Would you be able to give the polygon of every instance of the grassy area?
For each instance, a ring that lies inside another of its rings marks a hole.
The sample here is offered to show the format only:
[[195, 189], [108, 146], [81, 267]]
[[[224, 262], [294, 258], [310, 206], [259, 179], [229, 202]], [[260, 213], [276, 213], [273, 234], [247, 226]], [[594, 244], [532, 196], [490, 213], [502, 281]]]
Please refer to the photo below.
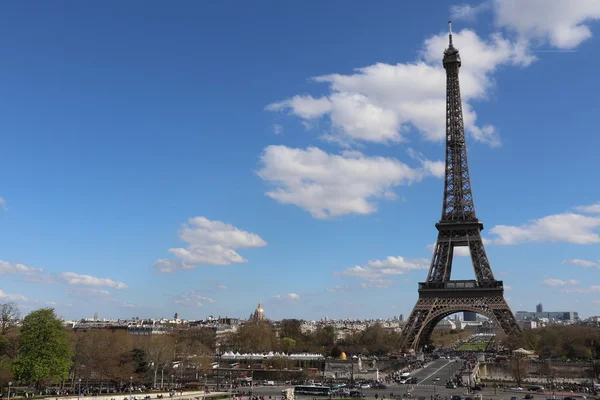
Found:
[[460, 345], [457, 350], [462, 351], [483, 351], [487, 348], [487, 343], [465, 343], [461, 345]]

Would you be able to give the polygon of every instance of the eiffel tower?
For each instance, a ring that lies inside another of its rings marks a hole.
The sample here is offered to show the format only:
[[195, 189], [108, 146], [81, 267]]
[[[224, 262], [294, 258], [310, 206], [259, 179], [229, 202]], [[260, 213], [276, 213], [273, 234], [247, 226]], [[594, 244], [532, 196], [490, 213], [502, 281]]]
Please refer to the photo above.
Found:
[[[436, 224], [438, 236], [426, 282], [419, 283], [419, 298], [403, 330], [401, 348], [406, 349], [418, 350], [428, 343], [434, 327], [444, 318], [454, 313], [465, 311], [471, 311], [485, 316], [499, 325], [506, 335], [522, 331], [504, 298], [503, 282], [495, 279], [480, 235], [483, 225], [476, 216], [469, 175], [459, 82], [459, 69], [461, 62], [459, 51], [453, 46], [451, 23], [449, 20], [449, 47], [444, 51], [443, 64], [446, 74], [446, 156], [443, 206], [441, 221]], [[451, 273], [454, 248], [468, 245], [475, 274], [476, 280], [451, 280]]]

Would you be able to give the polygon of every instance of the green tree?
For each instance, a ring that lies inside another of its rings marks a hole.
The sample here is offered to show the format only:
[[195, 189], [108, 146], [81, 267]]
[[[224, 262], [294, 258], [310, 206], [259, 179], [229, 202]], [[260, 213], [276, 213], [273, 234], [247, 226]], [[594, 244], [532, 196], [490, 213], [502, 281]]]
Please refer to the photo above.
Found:
[[19, 352], [13, 364], [13, 373], [22, 381], [30, 382], [35, 384], [36, 389], [40, 389], [48, 382], [67, 379], [72, 362], [72, 351], [66, 331], [61, 327], [61, 321], [57, 319], [53, 309], [49, 308], [43, 308], [32, 312], [23, 319], [19, 347]]
[[289, 353], [290, 352], [296, 347], [296, 340], [293, 339], [289, 337], [285, 337], [281, 339], [281, 344], [282, 350]]
[[337, 359], [338, 358], [341, 356], [342, 352], [342, 351], [337, 345], [333, 347], [330, 353], [330, 356]]
[[132, 357], [135, 367], [135, 373], [140, 375], [144, 374], [149, 371], [148, 363], [144, 349], [140, 348], [133, 348], [132, 353]]

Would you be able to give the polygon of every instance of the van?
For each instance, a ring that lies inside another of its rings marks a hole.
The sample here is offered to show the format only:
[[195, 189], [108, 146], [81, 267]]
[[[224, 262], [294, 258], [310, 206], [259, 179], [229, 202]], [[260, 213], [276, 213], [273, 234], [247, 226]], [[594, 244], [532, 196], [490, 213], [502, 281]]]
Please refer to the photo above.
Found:
[[265, 381], [265, 386], [275, 386], [275, 385], [274, 381]]

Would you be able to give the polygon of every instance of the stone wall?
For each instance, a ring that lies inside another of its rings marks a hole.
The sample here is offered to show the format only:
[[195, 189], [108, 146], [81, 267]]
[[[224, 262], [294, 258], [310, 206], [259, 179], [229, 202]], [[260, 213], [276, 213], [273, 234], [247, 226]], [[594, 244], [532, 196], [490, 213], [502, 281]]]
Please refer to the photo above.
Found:
[[[569, 363], [558, 362], [556, 363], [552, 363], [552, 367], [558, 372], [556, 374], [557, 378], [574, 379], [591, 378], [591, 367], [589, 363]], [[483, 378], [508, 379], [512, 379], [508, 362], [507, 363], [488, 362], [490, 363], [480, 363], [480, 376]], [[530, 362], [528, 368], [528, 377], [533, 378], [538, 378], [545, 381], [546, 377], [540, 374], [540, 369], [544, 364], [540, 362]]]

